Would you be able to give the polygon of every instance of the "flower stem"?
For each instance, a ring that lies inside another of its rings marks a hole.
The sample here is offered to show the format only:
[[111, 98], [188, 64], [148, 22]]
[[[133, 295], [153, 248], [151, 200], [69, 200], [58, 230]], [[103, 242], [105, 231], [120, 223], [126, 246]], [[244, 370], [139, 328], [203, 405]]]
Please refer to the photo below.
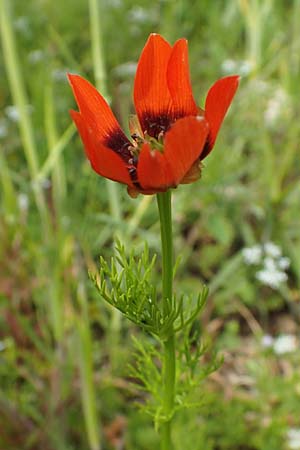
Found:
[[[99, 90], [109, 104], [109, 99], [107, 85], [107, 79], [103, 46], [103, 28], [104, 18], [102, 10], [102, 4], [101, 0], [89, 0], [90, 29], [91, 37], [91, 41], [94, 75], [96, 88]], [[111, 363], [114, 370], [118, 365], [118, 343], [120, 338], [121, 324], [121, 314], [115, 307], [112, 310], [111, 324], [108, 336], [111, 358]], [[111, 216], [119, 223], [121, 223], [122, 211], [119, 194], [119, 188], [117, 184], [110, 180], [106, 179], [107, 194]], [[120, 226], [113, 236], [117, 239], [123, 242], [124, 238]]]
[[[173, 272], [173, 251], [172, 228], [171, 195], [171, 190], [166, 192], [157, 194], [157, 200], [159, 212], [161, 232], [162, 258], [162, 274], [163, 296], [163, 307], [166, 315], [169, 311], [169, 302], [166, 300], [171, 300], [172, 296]], [[171, 450], [173, 447], [171, 437], [171, 424], [174, 406], [176, 362], [175, 353], [175, 335], [173, 329], [164, 343], [163, 376], [163, 413], [165, 417], [165, 421], [161, 427], [161, 450]]]
[[39, 168], [39, 162], [38, 157], [39, 153], [34, 134], [33, 124], [27, 109], [29, 102], [26, 91], [23, 77], [23, 73], [18, 55], [16, 40], [13, 25], [13, 19], [11, 11], [11, 6], [9, 0], [0, 0], [0, 39], [2, 42], [4, 61], [4, 65], [13, 101], [19, 113], [20, 117], [18, 125], [19, 126], [20, 136], [32, 184], [33, 192], [36, 204], [40, 217], [44, 235], [49, 235], [51, 227], [48, 208], [41, 183], [35, 181]]

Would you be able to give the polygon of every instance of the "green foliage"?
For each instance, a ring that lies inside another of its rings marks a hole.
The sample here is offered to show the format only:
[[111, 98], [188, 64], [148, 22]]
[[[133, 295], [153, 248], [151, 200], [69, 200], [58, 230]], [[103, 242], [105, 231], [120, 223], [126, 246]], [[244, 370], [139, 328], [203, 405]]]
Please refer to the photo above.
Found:
[[[245, 450], [288, 450], [287, 430], [299, 427], [299, 362], [295, 352], [278, 355], [271, 349], [262, 356], [260, 334], [299, 334], [300, 275], [299, 182], [300, 161], [299, 94], [300, 76], [299, 1], [181, 1], [165, 0], [160, 2], [114, 0], [102, 3], [104, 60], [106, 64], [108, 92], [116, 115], [126, 129], [128, 116], [133, 110], [131, 93], [136, 62], [149, 33], [159, 31], [173, 42], [182, 35], [188, 38], [191, 75], [195, 97], [202, 107], [208, 87], [220, 76], [235, 72], [242, 73], [242, 82], [233, 105], [226, 118], [212, 154], [206, 159], [201, 180], [195, 184], [181, 187], [174, 192], [175, 248], [181, 259], [176, 278], [176, 307], [182, 301], [177, 292], [186, 292], [182, 303], [196, 307], [199, 284], [209, 285], [210, 297], [199, 322], [197, 312], [185, 351], [183, 330], [177, 332], [182, 336], [181, 357], [185, 377], [177, 380], [178, 405], [185, 390], [185, 379], [200, 380], [211, 350], [202, 356], [191, 336], [204, 326], [224, 354], [224, 363], [218, 373], [203, 381], [185, 402], [203, 405], [175, 415], [174, 439], [177, 450]], [[88, 280], [87, 270], [95, 274], [100, 252], [107, 262], [112, 254], [112, 236], [116, 231], [123, 235], [127, 249], [136, 248], [138, 256], [146, 239], [151, 255], [159, 250], [157, 212], [150, 196], [131, 200], [122, 186], [118, 187], [117, 217], [111, 216], [106, 182], [91, 171], [67, 112], [74, 104], [65, 76], [67, 71], [79, 73], [94, 81], [88, 1], [7, 0], [26, 106], [21, 122], [12, 120], [18, 87], [11, 85], [1, 40], [0, 64], [0, 447], [6, 450], [40, 450], [95, 449], [95, 433], [99, 432], [102, 450], [124, 447], [128, 450], [147, 450], [159, 447], [149, 416], [135, 413], [133, 405], [137, 395], [130, 390], [124, 367], [131, 357], [131, 334], [140, 342], [141, 334], [135, 325], [113, 316]], [[287, 272], [288, 281], [278, 290], [262, 285], [242, 257], [243, 248], [272, 240], [292, 262]], [[117, 415], [129, 417], [126, 425], [116, 427]], [[161, 351], [150, 336], [148, 350]], [[34, 136], [24, 143], [24, 125]], [[149, 285], [158, 286], [158, 273], [154, 273]], [[148, 303], [144, 302], [146, 318], [153, 317]], [[80, 358], [86, 348], [88, 332], [90, 336], [84, 362]], [[195, 363], [187, 362], [189, 347]], [[192, 310], [183, 308], [187, 321]], [[160, 290], [157, 286], [156, 297], [159, 309]], [[258, 361], [262, 371], [255, 364], [249, 366], [248, 361]], [[180, 313], [174, 323], [180, 328]], [[107, 291], [110, 297], [112, 287], [108, 282]]]
[[[202, 343], [200, 329], [192, 329], [207, 299], [208, 289], [204, 286], [195, 300], [192, 296], [181, 295], [177, 300], [175, 295], [163, 305], [161, 295], [153, 281], [156, 254], [150, 260], [149, 251], [147, 244], [139, 257], [135, 253], [133, 249], [127, 257], [124, 245], [118, 241], [116, 245], [116, 256], [111, 258], [110, 265], [101, 256], [99, 273], [90, 274], [102, 298], [112, 306], [116, 308], [128, 319], [158, 339], [160, 347], [173, 331], [181, 336], [180, 345], [177, 349], [179, 356], [179, 363], [176, 376], [175, 391], [175, 403], [172, 415], [177, 411], [182, 409], [201, 406], [201, 402], [193, 402], [193, 392], [206, 377], [220, 366], [220, 362], [215, 355], [211, 355], [209, 360], [199, 368], [200, 362], [210, 349], [210, 345]], [[139, 406], [152, 417], [157, 429], [165, 420], [163, 402], [163, 391], [162, 352], [153, 341], [149, 342], [134, 337], [135, 358], [130, 367], [130, 374], [133, 379], [138, 381], [137, 388], [148, 394], [146, 402], [141, 402]]]
[[99, 274], [95, 273], [91, 276], [103, 299], [123, 313], [124, 316], [143, 329], [157, 336], [163, 341], [169, 336], [171, 328], [177, 332], [189, 326], [195, 320], [205, 303], [208, 293], [208, 289], [204, 287], [194, 303], [192, 296], [185, 296], [183, 293], [178, 300], [175, 295], [172, 299], [166, 299], [166, 305], [162, 306], [162, 302], [153, 279], [154, 266], [156, 259], [156, 254], [149, 261], [149, 250], [146, 244], [140, 257], [136, 256], [132, 249], [128, 258], [124, 246], [119, 241], [116, 245], [117, 257], [112, 257], [109, 265], [102, 256], [100, 259], [100, 267]]

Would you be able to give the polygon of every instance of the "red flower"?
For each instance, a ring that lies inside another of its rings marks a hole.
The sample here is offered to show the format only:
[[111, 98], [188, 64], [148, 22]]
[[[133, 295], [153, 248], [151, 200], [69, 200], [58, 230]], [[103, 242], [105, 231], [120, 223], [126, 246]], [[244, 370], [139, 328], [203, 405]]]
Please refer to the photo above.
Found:
[[239, 76], [228, 76], [217, 81], [209, 90], [203, 110], [196, 105], [192, 92], [189, 73], [187, 41], [180, 38], [173, 47], [158, 34], [151, 34], [143, 50], [138, 63], [134, 86], [134, 100], [137, 116], [131, 123], [131, 141], [126, 137], [109, 106], [101, 95], [88, 81], [77, 75], [68, 75], [80, 112], [71, 111], [71, 115], [81, 136], [87, 156], [94, 170], [104, 177], [126, 184], [130, 195], [135, 196], [139, 193], [152, 194], [165, 191], [182, 183], [190, 183], [199, 178], [201, 170], [201, 160], [209, 154], [213, 147], [220, 127], [238, 86]]

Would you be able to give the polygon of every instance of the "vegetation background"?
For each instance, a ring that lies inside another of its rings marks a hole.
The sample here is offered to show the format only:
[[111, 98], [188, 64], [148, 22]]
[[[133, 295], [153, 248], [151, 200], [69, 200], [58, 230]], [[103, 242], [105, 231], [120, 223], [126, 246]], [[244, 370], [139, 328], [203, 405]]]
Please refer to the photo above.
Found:
[[241, 85], [212, 153], [205, 161], [202, 179], [196, 184], [180, 187], [173, 196], [176, 253], [181, 255], [175, 289], [196, 292], [205, 281], [210, 287], [209, 302], [204, 313], [195, 324], [196, 329], [204, 330], [224, 356], [224, 365], [199, 387], [200, 410], [191, 410], [176, 417], [175, 436], [176, 450], [300, 450], [300, 363], [299, 338], [300, 298], [300, 124], [300, 33], [299, 28], [300, 0], [265, 0], [164, 0], [158, 1], [98, 0], [0, 0], [2, 50], [0, 58], [0, 450], [7, 450], [139, 450], [157, 449], [157, 438], [149, 418], [136, 410], [135, 402], [144, 400], [131, 383], [127, 366], [133, 359], [132, 335], [151, 343], [151, 337], [142, 337], [139, 331], [104, 304], [88, 277], [88, 270], [95, 272], [99, 256], [112, 256], [114, 235], [121, 237], [127, 248], [141, 248], [146, 239], [152, 253], [159, 250], [159, 227], [155, 199], [150, 197], [129, 198], [123, 186], [109, 184], [91, 171], [68, 113], [75, 104], [65, 76], [68, 71], [81, 74], [102, 87], [120, 121], [126, 129], [129, 114], [133, 112], [132, 87], [138, 56], [150, 32], [158, 32], [172, 42], [181, 37], [189, 39], [191, 74], [195, 97], [202, 106], [209, 86], [222, 75], [238, 73], [242, 76]]

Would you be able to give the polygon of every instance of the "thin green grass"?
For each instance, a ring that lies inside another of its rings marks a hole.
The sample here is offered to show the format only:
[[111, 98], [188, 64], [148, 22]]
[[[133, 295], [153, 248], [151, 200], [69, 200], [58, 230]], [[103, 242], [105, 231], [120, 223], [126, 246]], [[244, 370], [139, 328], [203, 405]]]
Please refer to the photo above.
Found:
[[[135, 62], [150, 32], [160, 31], [173, 42], [182, 35], [189, 39], [191, 71], [195, 96], [203, 106], [206, 89], [219, 77], [231, 71], [244, 71], [241, 86], [220, 133], [215, 149], [206, 161], [201, 180], [193, 185], [180, 187], [173, 195], [176, 252], [182, 256], [178, 266], [176, 291], [196, 292], [202, 282], [210, 283], [209, 306], [203, 318], [194, 322], [195, 332], [205, 324], [217, 347], [226, 353], [225, 364], [216, 377], [200, 388], [198, 401], [207, 393], [205, 409], [176, 416], [175, 450], [228, 449], [270, 450], [288, 448], [288, 430], [299, 427], [299, 353], [294, 351], [279, 355], [271, 348], [263, 348], [260, 334], [253, 333], [251, 316], [265, 335], [299, 335], [300, 241], [299, 221], [300, 169], [299, 136], [300, 40], [298, 22], [300, 2], [219, 1], [141, 2], [137, 5], [130, 0], [119, 2], [74, 1], [57, 2], [32, 0], [28, 2], [0, 0], [1, 39], [0, 72], [0, 212], [0, 449], [15, 450], [26, 447], [30, 450], [110, 449], [147, 450], [158, 445], [149, 419], [136, 411], [134, 404], [145, 401], [130, 385], [126, 365], [132, 358], [131, 334], [141, 337], [132, 325], [114, 319], [89, 282], [87, 272], [94, 271], [100, 254], [109, 258], [114, 251], [113, 235], [121, 236], [128, 249], [142, 247], [145, 238], [152, 254], [157, 252], [159, 231], [153, 198], [147, 196], [132, 200], [127, 195], [125, 187], [105, 181], [92, 172], [84, 156], [82, 146], [68, 112], [74, 105], [64, 72], [79, 72], [95, 83], [109, 101], [123, 127], [133, 110], [131, 98]], [[256, 278], [256, 268], [244, 263], [243, 249], [270, 240], [276, 243], [290, 262], [288, 281], [277, 290], [262, 284]], [[6, 111], [9, 105], [14, 105], [19, 113], [18, 121], [13, 122]]]

